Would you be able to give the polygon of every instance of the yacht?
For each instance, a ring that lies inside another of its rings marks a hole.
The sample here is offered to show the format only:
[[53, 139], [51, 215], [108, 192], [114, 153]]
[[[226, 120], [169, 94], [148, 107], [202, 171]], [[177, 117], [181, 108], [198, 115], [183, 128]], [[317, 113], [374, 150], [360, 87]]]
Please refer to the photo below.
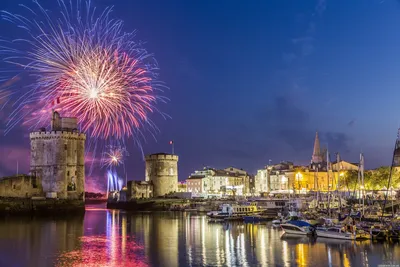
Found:
[[300, 217], [298, 213], [294, 211], [290, 211], [287, 217], [279, 216], [281, 217], [272, 221], [273, 226], [280, 226], [282, 224], [292, 220], [299, 220]]
[[355, 240], [356, 238], [356, 236], [352, 233], [344, 231], [342, 228], [338, 227], [334, 227], [326, 228], [322, 227], [316, 229], [316, 233], [317, 237], [329, 238], [347, 240]]
[[250, 203], [248, 204], [241, 205], [237, 204], [223, 204], [221, 205], [221, 209], [218, 211], [212, 211], [207, 213], [208, 218], [218, 218], [237, 217], [241, 217], [252, 214], [257, 214], [259, 211], [257, 207], [256, 203]]
[[315, 233], [315, 229], [314, 226], [307, 222], [298, 220], [290, 220], [292, 221], [287, 221], [287, 222], [280, 225], [282, 230], [287, 234], [306, 235], [311, 235]]

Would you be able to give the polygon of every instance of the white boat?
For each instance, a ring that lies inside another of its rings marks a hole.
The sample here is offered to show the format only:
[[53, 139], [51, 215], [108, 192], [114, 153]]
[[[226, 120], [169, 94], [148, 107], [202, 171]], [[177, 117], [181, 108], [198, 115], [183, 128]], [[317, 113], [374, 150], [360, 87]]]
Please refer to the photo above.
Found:
[[289, 221], [294, 220], [299, 220], [300, 217], [298, 213], [294, 211], [290, 211], [288, 215], [285, 218], [282, 216], [278, 219], [273, 220], [272, 222], [273, 226], [278, 226]]
[[251, 214], [255, 214], [259, 212], [255, 203], [252, 203], [244, 205], [230, 204], [225, 204], [221, 205], [221, 209], [218, 211], [212, 211], [207, 213], [208, 218], [222, 218], [233, 217], [237, 217], [241, 216], [242, 217]]
[[334, 239], [351, 240], [355, 240], [356, 238], [356, 236], [352, 233], [345, 231], [339, 227], [332, 227], [328, 228], [318, 228], [316, 229], [316, 233], [317, 237], [330, 238]]
[[281, 229], [285, 232], [285, 234], [305, 235], [310, 235], [314, 234], [315, 230], [315, 229], [312, 225], [307, 222], [303, 221], [289, 221], [281, 225]]

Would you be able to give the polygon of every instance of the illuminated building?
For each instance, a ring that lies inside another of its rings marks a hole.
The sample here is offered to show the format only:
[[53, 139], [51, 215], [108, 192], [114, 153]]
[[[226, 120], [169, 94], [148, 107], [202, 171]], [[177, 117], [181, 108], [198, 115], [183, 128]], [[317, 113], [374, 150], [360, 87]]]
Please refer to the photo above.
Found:
[[200, 171], [195, 171], [187, 180], [187, 191], [204, 196], [208, 196], [235, 195], [247, 195], [250, 191], [250, 176], [245, 170], [229, 167], [222, 170], [219, 170], [211, 168], [205, 168]]

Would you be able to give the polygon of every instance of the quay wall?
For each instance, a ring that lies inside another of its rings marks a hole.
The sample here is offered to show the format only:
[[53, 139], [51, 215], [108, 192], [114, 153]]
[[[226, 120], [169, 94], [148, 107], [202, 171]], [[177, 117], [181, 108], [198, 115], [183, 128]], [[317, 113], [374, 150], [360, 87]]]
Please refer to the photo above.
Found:
[[47, 199], [43, 198], [37, 199], [24, 198], [4, 197], [0, 197], [0, 214], [46, 214], [50, 215], [53, 214], [75, 214], [84, 213], [85, 209], [84, 200], [60, 199]]

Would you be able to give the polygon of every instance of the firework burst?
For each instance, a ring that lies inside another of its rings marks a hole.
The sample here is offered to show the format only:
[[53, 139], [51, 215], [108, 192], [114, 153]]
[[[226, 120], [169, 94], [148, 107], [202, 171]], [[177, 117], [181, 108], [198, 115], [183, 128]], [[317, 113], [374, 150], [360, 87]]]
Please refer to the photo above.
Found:
[[2, 51], [12, 55], [4, 60], [27, 72], [34, 78], [33, 86], [16, 101], [17, 107], [11, 115], [8, 131], [21, 121], [36, 128], [48, 123], [51, 109], [59, 111], [65, 116], [76, 117], [81, 128], [89, 137], [103, 140], [111, 138], [120, 140], [130, 137], [136, 138], [146, 126], [157, 129], [147, 115], [156, 111], [155, 104], [166, 99], [157, 94], [163, 86], [157, 80], [157, 64], [153, 57], [143, 48], [141, 43], [135, 41], [135, 33], [124, 33], [122, 21], [110, 18], [111, 8], [105, 9], [99, 16], [92, 7], [90, 1], [68, 1], [58, 0], [59, 16], [55, 16], [35, 1], [36, 9], [25, 7], [31, 17], [27, 17], [2, 11], [2, 19], [13, 22], [28, 33], [28, 38], [16, 40], [12, 44], [20, 44], [24, 48], [2, 46]]
[[125, 157], [129, 155], [126, 149], [121, 146], [117, 147], [110, 147], [108, 152], [105, 152], [102, 160], [103, 166], [104, 167], [110, 168], [119, 166], [125, 163], [124, 162]]

